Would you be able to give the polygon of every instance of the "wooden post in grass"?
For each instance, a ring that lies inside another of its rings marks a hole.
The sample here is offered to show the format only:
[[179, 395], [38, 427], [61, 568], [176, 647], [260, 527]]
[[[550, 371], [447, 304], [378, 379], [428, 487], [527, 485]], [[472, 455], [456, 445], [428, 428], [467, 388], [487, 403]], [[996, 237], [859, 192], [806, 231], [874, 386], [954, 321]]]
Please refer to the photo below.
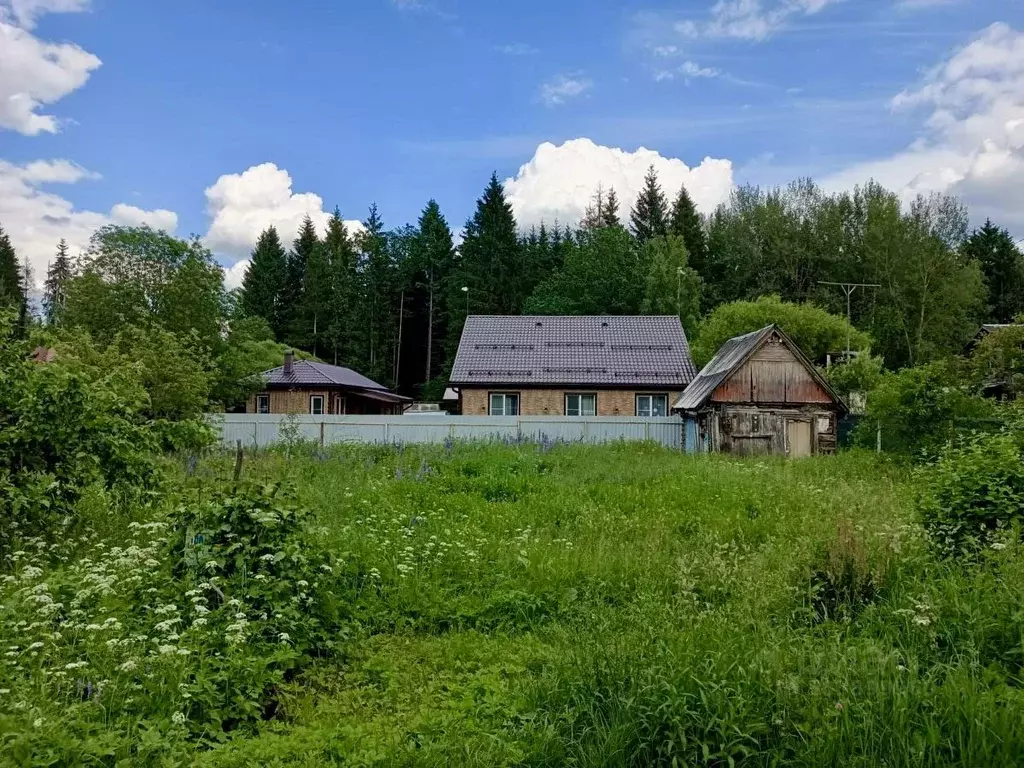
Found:
[[233, 480], [234, 484], [236, 487], [240, 479], [243, 461], [243, 454], [244, 456], [242, 440], [240, 439], [236, 441], [236, 453]]

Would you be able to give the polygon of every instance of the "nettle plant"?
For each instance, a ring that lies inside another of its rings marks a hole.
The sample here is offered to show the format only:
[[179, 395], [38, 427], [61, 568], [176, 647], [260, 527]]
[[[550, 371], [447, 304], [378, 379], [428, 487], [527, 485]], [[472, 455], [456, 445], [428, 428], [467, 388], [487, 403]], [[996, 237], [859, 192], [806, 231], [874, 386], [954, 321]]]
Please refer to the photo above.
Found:
[[[166, 520], [129, 524], [129, 541], [122, 547], [106, 547], [94, 538], [59, 545], [78, 549], [91, 547], [94, 554], [47, 573], [46, 566], [59, 552], [41, 540], [14, 555], [15, 572], [0, 578], [0, 641], [5, 649], [0, 666], [0, 689], [9, 707], [0, 708], [0, 732], [19, 734], [7, 747], [30, 754], [43, 744], [53, 747], [55, 731], [69, 735], [63, 757], [73, 762], [86, 756], [93, 747], [110, 750], [110, 742], [96, 744], [82, 737], [118, 721], [123, 733], [135, 728], [214, 741], [228, 732], [278, 715], [278, 688], [315, 656], [334, 653], [348, 637], [344, 565], [313, 545], [306, 513], [275, 485], [215, 493], [204, 500], [181, 504]], [[114, 751], [141, 749], [130, 737]]]

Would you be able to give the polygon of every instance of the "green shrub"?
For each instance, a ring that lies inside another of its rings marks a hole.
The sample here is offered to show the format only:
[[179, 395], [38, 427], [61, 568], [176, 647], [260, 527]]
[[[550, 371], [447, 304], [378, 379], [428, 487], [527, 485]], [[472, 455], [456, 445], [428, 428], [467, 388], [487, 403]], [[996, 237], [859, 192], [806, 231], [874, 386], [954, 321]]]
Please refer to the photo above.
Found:
[[1004, 547], [1006, 535], [1024, 523], [1024, 465], [1020, 449], [1014, 437], [1007, 433], [970, 436], [943, 451], [939, 458], [922, 471], [924, 486], [919, 505], [923, 520], [935, 545], [946, 555], [972, 554], [983, 547]]

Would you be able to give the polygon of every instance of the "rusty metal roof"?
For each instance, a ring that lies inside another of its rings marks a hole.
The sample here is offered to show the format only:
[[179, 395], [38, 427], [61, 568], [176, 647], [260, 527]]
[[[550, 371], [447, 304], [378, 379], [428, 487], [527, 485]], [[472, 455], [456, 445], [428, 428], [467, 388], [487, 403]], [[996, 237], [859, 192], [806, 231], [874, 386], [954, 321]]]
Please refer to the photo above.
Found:
[[294, 360], [290, 374], [285, 374], [284, 365], [261, 373], [265, 383], [269, 386], [307, 387], [312, 386], [337, 386], [370, 390], [388, 391], [387, 388], [348, 368], [307, 360]]
[[685, 333], [677, 316], [470, 316], [465, 325], [450, 379], [453, 386], [471, 384], [494, 385], [560, 385], [635, 386], [664, 389], [682, 389], [696, 374]]
[[713, 358], [697, 375], [690, 383], [672, 408], [679, 410], [692, 411], [700, 409], [720, 385], [728, 379], [769, 337], [773, 332], [777, 332], [830, 396], [844, 408], [846, 407], [842, 400], [798, 347], [778, 326], [773, 324], [752, 332], [732, 338], [725, 342]]

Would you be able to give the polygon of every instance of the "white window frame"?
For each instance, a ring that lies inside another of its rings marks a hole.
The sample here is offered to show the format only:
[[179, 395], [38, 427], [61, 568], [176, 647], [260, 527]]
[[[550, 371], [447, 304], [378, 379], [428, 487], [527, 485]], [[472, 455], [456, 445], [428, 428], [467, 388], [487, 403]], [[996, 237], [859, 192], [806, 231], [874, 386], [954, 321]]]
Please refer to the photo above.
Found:
[[[256, 394], [256, 414], [270, 414], [270, 397], [269, 393]], [[265, 402], [265, 409], [262, 407]]]
[[[325, 415], [325, 397], [322, 395], [310, 395], [310, 407], [309, 411], [311, 415]], [[314, 407], [314, 403], [319, 400], [319, 412]]]
[[[516, 392], [488, 392], [488, 413], [492, 416], [516, 416], [520, 415], [520, 393]], [[500, 408], [496, 408], [496, 401], [501, 403]], [[514, 407], [509, 407], [509, 403], [514, 403]]]
[[[646, 418], [652, 418], [666, 416], [668, 415], [668, 396], [664, 394], [637, 394], [635, 400], [635, 412], [637, 417]], [[659, 416], [654, 414], [654, 404], [656, 400], [660, 400], [664, 404], [662, 409], [663, 413]], [[646, 407], [642, 404], [645, 403]]]
[[[597, 415], [597, 393], [566, 393], [564, 401], [564, 412], [566, 416], [577, 417], [591, 417]], [[589, 398], [593, 409], [584, 409], [584, 398]], [[575, 400], [575, 406], [570, 405], [571, 399]], [[592, 410], [592, 412], [587, 412], [588, 410]]]
[[335, 394], [333, 399], [334, 405], [334, 415], [345, 415], [347, 412], [347, 402], [345, 397], [339, 394]]

